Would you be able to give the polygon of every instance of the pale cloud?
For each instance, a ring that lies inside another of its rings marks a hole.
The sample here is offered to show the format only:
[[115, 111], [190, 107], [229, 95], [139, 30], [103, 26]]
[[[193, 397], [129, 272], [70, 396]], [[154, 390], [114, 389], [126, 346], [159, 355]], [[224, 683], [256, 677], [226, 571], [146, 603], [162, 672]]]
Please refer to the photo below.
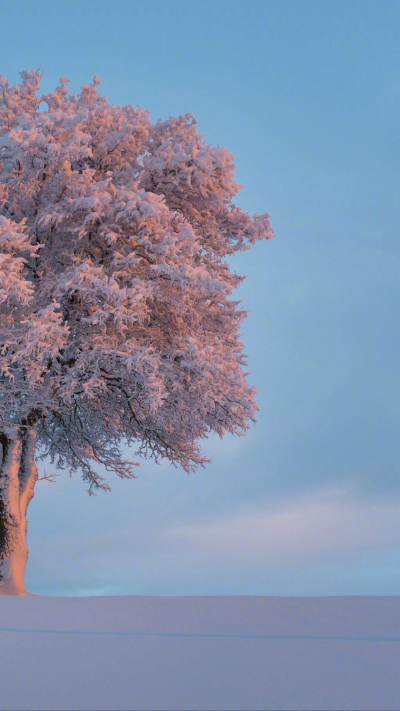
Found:
[[307, 496], [291, 502], [282, 503], [274, 508], [248, 510], [211, 521], [169, 528], [164, 533], [170, 542], [177, 546], [184, 544], [184, 549], [199, 558], [209, 557], [218, 558], [226, 564], [233, 563], [252, 567], [272, 564], [286, 566], [337, 554], [375, 547], [400, 545], [400, 500], [357, 500], [342, 489]]
[[[239, 510], [222, 515], [213, 511], [189, 518], [180, 505], [170, 516], [150, 515], [147, 509], [139, 516], [140, 501], [134, 515], [128, 517], [117, 508], [113, 511], [110, 498], [103, 514], [109, 513], [111, 517], [106, 526], [97, 515], [83, 528], [79, 525], [73, 529], [55, 520], [52, 535], [37, 529], [32, 542], [29, 569], [32, 589], [42, 594], [114, 594], [118, 593], [153, 594], [299, 594], [339, 594], [365, 594], [366, 584], [363, 577], [362, 561], [368, 559], [374, 571], [373, 578], [385, 574], [386, 559], [400, 549], [400, 498], [357, 497], [355, 490], [335, 489]], [[77, 522], [84, 514], [85, 508], [83, 503], [75, 509]]]

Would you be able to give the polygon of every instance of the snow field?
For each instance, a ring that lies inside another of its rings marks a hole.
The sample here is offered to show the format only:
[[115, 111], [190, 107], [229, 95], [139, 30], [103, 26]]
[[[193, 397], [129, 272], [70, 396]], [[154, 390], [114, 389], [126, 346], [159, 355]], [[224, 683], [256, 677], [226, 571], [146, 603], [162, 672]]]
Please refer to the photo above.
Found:
[[72, 598], [4, 597], [0, 597], [0, 709], [14, 710], [153, 709], [247, 709], [400, 709], [400, 597], [281, 598], [255, 597], [110, 597]]

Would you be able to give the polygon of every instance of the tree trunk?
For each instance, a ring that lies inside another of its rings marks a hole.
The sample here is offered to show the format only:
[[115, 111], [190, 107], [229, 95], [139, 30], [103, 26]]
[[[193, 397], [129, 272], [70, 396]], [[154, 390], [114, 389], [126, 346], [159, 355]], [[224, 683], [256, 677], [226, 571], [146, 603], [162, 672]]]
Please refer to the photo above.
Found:
[[38, 477], [37, 469], [34, 458], [37, 437], [35, 426], [11, 427], [0, 433], [0, 594], [19, 595], [28, 595], [25, 585], [25, 572], [28, 556], [27, 533], [28, 528], [27, 519], [27, 508], [34, 494], [34, 487]]

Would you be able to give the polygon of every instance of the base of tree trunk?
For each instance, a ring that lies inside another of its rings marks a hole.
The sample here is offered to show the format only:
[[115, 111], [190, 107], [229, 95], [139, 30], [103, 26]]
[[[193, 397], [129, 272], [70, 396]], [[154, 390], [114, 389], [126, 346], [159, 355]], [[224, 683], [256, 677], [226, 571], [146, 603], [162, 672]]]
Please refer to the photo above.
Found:
[[33, 496], [35, 484], [38, 478], [38, 474], [34, 459], [34, 455], [36, 443], [36, 427], [14, 427], [0, 433], [1, 454], [0, 459], [0, 579], [0, 595], [10, 595], [25, 596], [30, 595], [25, 586], [25, 572], [29, 552], [27, 541], [28, 524], [27, 519], [27, 508]]
[[8, 595], [19, 596], [36, 596], [36, 595], [27, 591], [18, 591], [17, 589], [10, 587], [12, 586], [7, 586], [3, 587], [0, 583], [0, 596], [4, 595], [4, 596]]

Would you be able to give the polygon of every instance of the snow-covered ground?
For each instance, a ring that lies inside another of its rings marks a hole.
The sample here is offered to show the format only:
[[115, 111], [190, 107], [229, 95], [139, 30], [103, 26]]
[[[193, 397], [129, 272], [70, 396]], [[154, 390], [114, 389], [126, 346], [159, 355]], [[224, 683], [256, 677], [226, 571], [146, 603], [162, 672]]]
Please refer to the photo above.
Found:
[[400, 597], [345, 597], [311, 598], [245, 597], [164, 597], [20, 598], [2, 596], [0, 600], [0, 708], [9, 710], [114, 709], [325, 709], [400, 709]]

